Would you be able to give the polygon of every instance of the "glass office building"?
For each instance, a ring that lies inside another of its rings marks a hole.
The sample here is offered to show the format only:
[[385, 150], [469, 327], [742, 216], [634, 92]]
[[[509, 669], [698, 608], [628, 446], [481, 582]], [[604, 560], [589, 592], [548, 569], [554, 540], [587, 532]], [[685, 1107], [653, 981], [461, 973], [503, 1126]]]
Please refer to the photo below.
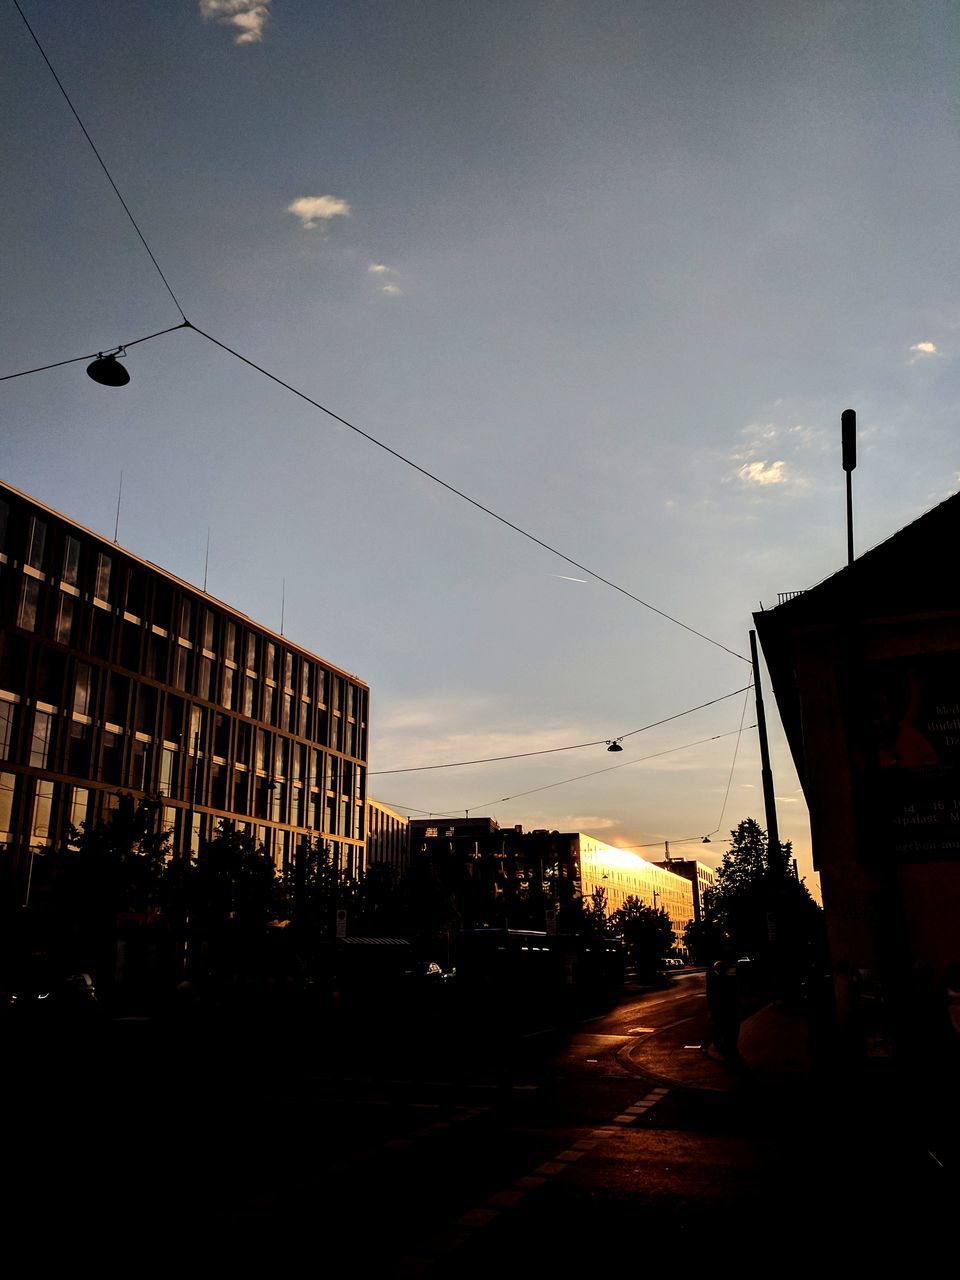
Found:
[[118, 792], [160, 798], [160, 818], [174, 852], [197, 851], [223, 820], [252, 835], [271, 852], [279, 869], [290, 864], [300, 841], [322, 836], [341, 871], [353, 876], [363, 871], [369, 689], [364, 683], [206, 594], [9, 486], [0, 483], [0, 855], [9, 885], [23, 887], [36, 854], [66, 841], [70, 827], [101, 818], [117, 805]]

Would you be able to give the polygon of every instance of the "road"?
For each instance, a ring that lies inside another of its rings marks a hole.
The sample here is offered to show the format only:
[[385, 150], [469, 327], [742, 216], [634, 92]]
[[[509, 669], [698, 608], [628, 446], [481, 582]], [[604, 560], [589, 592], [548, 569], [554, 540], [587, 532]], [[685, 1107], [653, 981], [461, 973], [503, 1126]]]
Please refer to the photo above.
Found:
[[[59, 1222], [68, 1240], [88, 1235], [93, 1222], [104, 1238], [211, 1262], [337, 1255], [358, 1276], [509, 1276], [657, 1259], [677, 1263], [737, 1261], [743, 1250], [816, 1254], [828, 1229], [863, 1256], [867, 1215], [907, 1210], [900, 1189], [873, 1185], [861, 1133], [852, 1136], [838, 1163], [823, 1145], [837, 1121], [820, 1096], [780, 1097], [699, 1051], [706, 1027], [702, 974], [683, 974], [667, 990], [630, 993], [617, 1008], [566, 1033], [548, 1027], [529, 1035], [511, 1053], [452, 1050], [441, 1026], [405, 1028], [372, 1019], [341, 1042], [312, 1048], [241, 1044], [160, 1053], [149, 1035], [136, 1046], [136, 1028], [105, 1079], [103, 1054], [74, 1055], [68, 1072], [53, 1067], [7, 1166], [16, 1169], [21, 1222]], [[919, 1207], [937, 1228], [937, 1212], [923, 1195]]]

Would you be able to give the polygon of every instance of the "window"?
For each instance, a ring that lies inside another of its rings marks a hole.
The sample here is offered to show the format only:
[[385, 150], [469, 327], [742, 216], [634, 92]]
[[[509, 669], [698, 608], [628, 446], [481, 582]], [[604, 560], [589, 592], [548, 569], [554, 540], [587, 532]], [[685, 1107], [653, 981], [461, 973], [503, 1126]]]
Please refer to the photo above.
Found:
[[173, 795], [176, 761], [176, 752], [170, 748], [164, 747], [161, 754], [161, 765], [159, 791], [161, 795], [168, 796]]
[[206, 609], [204, 615], [202, 647], [210, 651], [215, 651], [216, 645], [216, 617], [212, 610]]
[[188, 687], [189, 673], [190, 650], [180, 643], [175, 646], [173, 681], [176, 688], [186, 692]]
[[17, 625], [25, 630], [36, 631], [39, 602], [39, 592], [40, 584], [38, 580], [25, 575], [21, 582], [21, 586], [17, 617]]
[[52, 817], [55, 793], [55, 783], [40, 780], [36, 785], [31, 837], [32, 843], [46, 845], [51, 842]]
[[42, 571], [46, 541], [46, 526], [44, 522], [35, 517], [30, 517], [29, 523], [27, 547], [25, 562], [33, 568]]
[[105, 718], [107, 722], [119, 725], [126, 725], [129, 694], [129, 679], [118, 675], [114, 674], [110, 676], [106, 701]]
[[157, 692], [149, 685], [140, 685], [138, 691], [136, 729], [140, 732], [155, 737], [156, 729]]
[[89, 726], [81, 723], [73, 722], [69, 728], [67, 772], [75, 776], [87, 775], [89, 768], [91, 731]]
[[212, 660], [206, 657], [201, 657], [198, 666], [197, 689], [197, 695], [205, 701], [211, 701], [213, 666]]
[[247, 716], [251, 717], [255, 716], [256, 696], [256, 688], [257, 684], [256, 679], [250, 676], [245, 676], [243, 682], [242, 713]]
[[67, 534], [65, 539], [61, 580], [70, 585], [77, 586], [79, 574], [80, 544], [79, 540]]
[[106, 729], [103, 734], [101, 765], [101, 779], [114, 785], [119, 785], [121, 778], [121, 770], [123, 746], [123, 735]]
[[73, 713], [86, 716], [91, 714], [94, 686], [94, 678], [92, 669], [84, 664], [77, 664], [75, 678], [74, 690]]
[[14, 825], [14, 812], [17, 782], [17, 774], [4, 772], [0, 774], [0, 842], [9, 843]]
[[94, 598], [103, 602], [108, 602], [110, 597], [110, 591], [112, 564], [111, 558], [103, 553], [98, 553], [94, 590]]
[[37, 710], [34, 714], [34, 721], [30, 747], [29, 764], [33, 767], [43, 769], [48, 768], [53, 743], [54, 727], [53, 716], [49, 713]]
[[247, 633], [246, 639], [245, 662], [245, 666], [251, 670], [256, 670], [257, 658], [257, 636], [253, 633]]
[[225, 660], [234, 661], [236, 656], [236, 625], [232, 622], [227, 621], [224, 625], [223, 630], [223, 648]]
[[79, 831], [88, 818], [89, 808], [89, 790], [81, 787], [75, 787], [70, 801], [69, 820], [71, 826]]
[[130, 785], [136, 790], [145, 792], [150, 790], [150, 776], [151, 744], [135, 738], [132, 747], [130, 770]]
[[0, 550], [4, 549], [6, 545], [6, 537], [9, 518], [9, 504], [4, 500], [0, 500]]
[[14, 703], [6, 701], [0, 701], [0, 759], [6, 760], [11, 758], [11, 754], [15, 746], [15, 718], [16, 708]]
[[229, 667], [224, 667], [222, 675], [222, 688], [221, 701], [223, 706], [228, 709], [231, 709], [233, 705], [233, 696], [235, 672], [233, 668]]
[[69, 646], [72, 636], [75, 602], [71, 595], [61, 592], [59, 599], [54, 634], [54, 639], [61, 644]]
[[189, 639], [191, 635], [191, 601], [185, 597], [180, 600], [179, 622], [178, 635], [184, 638]]

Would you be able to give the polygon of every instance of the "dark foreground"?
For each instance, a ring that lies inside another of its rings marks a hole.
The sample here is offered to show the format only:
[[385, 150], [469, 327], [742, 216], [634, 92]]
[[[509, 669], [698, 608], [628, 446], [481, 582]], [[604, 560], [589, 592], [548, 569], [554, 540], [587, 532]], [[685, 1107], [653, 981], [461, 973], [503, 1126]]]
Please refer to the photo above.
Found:
[[743, 1027], [744, 1071], [699, 1050], [706, 1033], [702, 974], [685, 974], [665, 990], [629, 993], [614, 1011], [569, 1029], [530, 1026], [507, 1035], [492, 1018], [443, 1001], [343, 1015], [335, 1029], [292, 1028], [280, 1017], [211, 1025], [198, 1018], [167, 1022], [129, 1021], [11, 1040], [5, 1051], [5, 1202], [13, 1234], [39, 1266], [52, 1255], [131, 1274], [157, 1265], [199, 1268], [260, 1264], [335, 1268], [361, 1276], [524, 1276], [664, 1265], [680, 1270], [703, 1265], [753, 1274], [803, 1264], [863, 1266], [906, 1250], [915, 1266], [931, 1260], [953, 1229], [956, 1184], [928, 1153], [909, 1106], [881, 1077], [844, 1078], [808, 1071], [789, 1021], [767, 1010]]

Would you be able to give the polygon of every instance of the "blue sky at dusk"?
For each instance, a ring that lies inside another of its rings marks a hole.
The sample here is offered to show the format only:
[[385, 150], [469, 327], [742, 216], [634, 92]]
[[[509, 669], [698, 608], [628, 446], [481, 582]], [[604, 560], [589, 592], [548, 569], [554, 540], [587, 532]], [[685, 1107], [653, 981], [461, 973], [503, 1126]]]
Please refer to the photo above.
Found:
[[[838, 415], [851, 405], [860, 415], [860, 464], [855, 476], [858, 550], [879, 542], [957, 488], [960, 17], [953, 3], [770, 1], [413, 2], [20, 0], [190, 320], [500, 514], [728, 648], [747, 654], [751, 611], [836, 570], [846, 558]], [[131, 348], [129, 387], [107, 391], [74, 365], [3, 384], [0, 476], [110, 537], [122, 470], [121, 544], [200, 585], [209, 526], [211, 593], [278, 628], [284, 578], [286, 635], [370, 682], [372, 771], [607, 739], [743, 687], [749, 667], [539, 549], [187, 331]], [[114, 347], [181, 319], [11, 3], [2, 5], [2, 373]], [[524, 761], [370, 778], [370, 793], [403, 809], [490, 812], [504, 824], [582, 830], [626, 846], [699, 835], [717, 827], [733, 759], [735, 735], [547, 791], [548, 783], [738, 729], [743, 696], [630, 739], [616, 758], [600, 747]], [[770, 699], [781, 828], [810, 872], [808, 818]], [[741, 740], [722, 827], [762, 813], [756, 732]]]

